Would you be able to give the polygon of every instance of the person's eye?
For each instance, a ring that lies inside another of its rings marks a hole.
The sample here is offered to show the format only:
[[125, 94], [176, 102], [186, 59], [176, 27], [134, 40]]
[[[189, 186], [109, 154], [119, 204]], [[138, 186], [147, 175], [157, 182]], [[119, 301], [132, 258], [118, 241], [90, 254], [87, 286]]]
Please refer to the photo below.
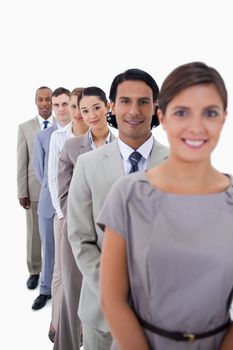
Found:
[[88, 113], [88, 111], [87, 110], [83, 110], [82, 109], [81, 114], [85, 114], [84, 115]]
[[181, 110], [177, 110], [174, 112], [175, 116], [182, 117], [184, 117], [188, 115], [188, 112], [185, 110], [179, 109]]
[[213, 118], [218, 116], [218, 112], [215, 110], [207, 110], [205, 113], [205, 115], [209, 118]]
[[76, 109], [78, 107], [75, 105], [71, 105], [72, 110], [73, 109]]
[[120, 103], [125, 104], [126, 104], [130, 101], [127, 99], [122, 99], [121, 98]]
[[146, 99], [144, 99], [140, 101], [140, 104], [144, 105], [142, 104], [148, 104], [150, 102]]
[[97, 112], [101, 107], [100, 106], [96, 106], [95, 109]]

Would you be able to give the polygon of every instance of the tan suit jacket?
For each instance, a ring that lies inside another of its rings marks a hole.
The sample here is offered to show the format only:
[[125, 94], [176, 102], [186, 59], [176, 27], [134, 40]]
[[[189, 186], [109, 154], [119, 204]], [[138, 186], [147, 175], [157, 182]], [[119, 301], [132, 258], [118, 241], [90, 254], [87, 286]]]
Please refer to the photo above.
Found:
[[38, 117], [35, 117], [19, 125], [18, 130], [17, 153], [17, 186], [18, 198], [23, 198], [28, 197], [32, 201], [39, 201], [40, 184], [35, 175], [33, 164], [33, 143], [37, 133], [41, 130], [39, 122]]
[[[117, 141], [115, 141], [96, 150], [80, 156], [77, 161], [70, 186], [68, 198], [68, 210], [67, 214], [68, 228], [68, 236], [73, 252], [74, 256], [79, 268], [83, 275], [83, 281], [78, 313], [81, 320], [90, 326], [106, 332], [110, 330], [103, 316], [100, 305], [99, 280], [100, 257], [103, 240], [103, 233], [95, 223], [101, 207], [111, 187], [116, 180], [124, 175], [123, 163]], [[168, 156], [168, 148], [155, 141], [148, 161], [148, 167], [150, 168], [159, 164]]]

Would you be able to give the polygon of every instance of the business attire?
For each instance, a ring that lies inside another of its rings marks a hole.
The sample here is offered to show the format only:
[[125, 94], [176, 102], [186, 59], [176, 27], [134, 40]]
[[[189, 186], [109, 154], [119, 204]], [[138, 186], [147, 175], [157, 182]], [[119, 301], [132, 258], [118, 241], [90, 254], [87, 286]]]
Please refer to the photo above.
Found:
[[[227, 323], [230, 318], [230, 312], [233, 290], [233, 257], [232, 253], [233, 239], [233, 180], [230, 175], [231, 183], [225, 192], [199, 195], [176, 194], [165, 192], [154, 186], [149, 182], [145, 171], [128, 177], [119, 179], [114, 185], [99, 214], [98, 222], [103, 229], [105, 225], [115, 230], [125, 241], [127, 248], [127, 260], [131, 301], [135, 314], [150, 324], [164, 330], [163, 336], [156, 331], [152, 331], [142, 324], [143, 330], [150, 349], [163, 350], [189, 349], [198, 350], [219, 350], [228, 327], [190, 343], [188, 333], [198, 334], [214, 330]], [[174, 332], [187, 333], [186, 341], [177, 341]]]
[[17, 198], [29, 198], [30, 202], [30, 208], [26, 210], [27, 238], [27, 265], [30, 275], [39, 275], [41, 268], [41, 242], [39, 232], [37, 211], [40, 189], [40, 184], [35, 175], [33, 164], [33, 145], [36, 134], [43, 128], [42, 121], [44, 120], [41, 116], [37, 116], [23, 123], [18, 126], [17, 153]]
[[41, 276], [40, 281], [40, 294], [47, 295], [51, 295], [51, 286], [54, 264], [54, 256], [55, 252], [54, 243], [54, 234], [53, 223], [55, 212], [55, 210], [52, 204], [51, 197], [48, 185], [48, 163], [49, 149], [50, 139], [52, 134], [57, 128], [57, 123], [54, 123], [51, 127], [45, 130], [40, 131], [37, 135], [35, 139], [34, 146], [34, 154], [33, 163], [36, 176], [41, 185], [38, 208], [39, 228], [40, 235], [42, 244], [42, 249], [43, 255]]
[[[65, 220], [62, 231], [61, 250], [62, 288], [61, 307], [58, 325], [55, 338], [54, 346], [53, 350], [61, 350], [65, 349], [74, 350], [79, 349], [80, 345], [80, 320], [77, 314], [82, 280], [82, 275], [78, 268], [72, 252], [70, 244], [68, 240], [66, 219]], [[60, 155], [59, 160], [58, 183], [60, 206], [63, 214], [66, 218], [67, 208], [67, 199], [69, 188], [77, 158], [82, 154], [90, 151], [95, 147], [89, 130], [85, 135], [68, 139], [65, 143]], [[106, 140], [106, 143], [112, 142], [115, 136], [110, 132]]]
[[61, 294], [62, 283], [61, 268], [61, 259], [60, 254], [61, 246], [62, 228], [64, 221], [64, 216], [61, 210], [58, 195], [58, 166], [60, 153], [64, 144], [66, 140], [75, 136], [72, 131], [72, 122], [66, 125], [66, 126], [55, 131], [51, 136], [49, 149], [48, 170], [48, 181], [49, 189], [53, 206], [55, 208], [54, 225], [55, 254], [55, 261], [53, 273], [52, 284], [52, 324], [56, 331], [58, 322], [60, 310]]
[[[67, 218], [68, 228], [68, 238], [70, 242], [74, 256], [83, 277], [78, 313], [83, 325], [84, 345], [85, 350], [101, 350], [110, 348], [112, 340], [108, 325], [102, 313], [100, 302], [99, 279], [99, 272], [101, 249], [103, 241], [103, 233], [95, 222], [104, 201], [111, 187], [116, 180], [130, 171], [130, 164], [126, 158], [127, 151], [134, 151], [119, 139], [118, 139], [107, 145], [105, 145], [94, 151], [80, 156], [77, 161], [71, 183], [68, 198]], [[159, 143], [151, 136], [138, 150], [142, 150], [143, 156], [140, 161], [139, 170], [155, 166], [162, 162], [168, 155], [168, 149]]]

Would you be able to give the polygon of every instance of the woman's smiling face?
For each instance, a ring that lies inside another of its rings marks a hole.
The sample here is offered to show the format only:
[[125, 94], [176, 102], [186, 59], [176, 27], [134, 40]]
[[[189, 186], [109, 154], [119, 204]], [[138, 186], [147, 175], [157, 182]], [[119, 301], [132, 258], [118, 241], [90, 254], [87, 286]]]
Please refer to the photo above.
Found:
[[217, 144], [225, 119], [227, 114], [224, 110], [223, 102], [216, 88], [213, 84], [198, 84], [185, 89], [175, 96], [169, 103], [164, 115], [160, 109], [158, 112], [160, 122], [166, 132], [170, 146], [170, 154], [184, 161], [193, 162], [207, 160], [209, 161], [211, 154]]

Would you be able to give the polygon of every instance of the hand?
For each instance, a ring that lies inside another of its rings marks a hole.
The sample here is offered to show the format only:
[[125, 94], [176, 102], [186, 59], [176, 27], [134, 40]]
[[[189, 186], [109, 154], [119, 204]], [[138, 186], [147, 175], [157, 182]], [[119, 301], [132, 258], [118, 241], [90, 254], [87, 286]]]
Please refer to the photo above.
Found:
[[30, 201], [28, 197], [24, 197], [26, 198], [19, 198], [19, 204], [25, 209], [29, 209], [30, 207]]

